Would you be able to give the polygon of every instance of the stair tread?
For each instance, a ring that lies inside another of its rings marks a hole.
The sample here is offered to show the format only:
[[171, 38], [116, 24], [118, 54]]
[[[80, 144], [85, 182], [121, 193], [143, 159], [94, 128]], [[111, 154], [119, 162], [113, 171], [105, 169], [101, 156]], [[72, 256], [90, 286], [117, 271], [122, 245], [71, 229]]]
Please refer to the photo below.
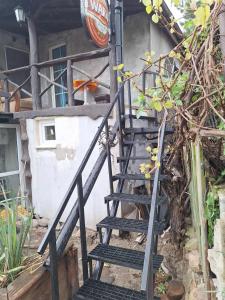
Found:
[[[145, 115], [137, 117], [137, 116], [133, 114], [131, 115], [132, 119], [143, 120], [147, 120], [156, 122], [157, 118], [153, 116], [143, 116]], [[127, 113], [124, 117], [126, 118], [124, 119], [130, 119], [130, 115], [128, 114]]]
[[123, 142], [124, 145], [146, 145], [146, 146], [150, 144], [157, 144], [158, 142], [158, 138], [156, 137], [152, 137], [154, 138], [142, 140], [138, 139], [139, 140], [134, 140], [124, 139]]
[[[83, 299], [92, 300], [142, 300], [146, 300], [146, 293], [142, 292], [136, 291], [122, 287], [105, 283], [101, 281], [89, 279], [84, 284], [78, 291], [74, 298], [74, 300], [85, 300]], [[159, 300], [159, 298], [154, 298], [154, 300]]]
[[151, 203], [151, 196], [145, 195], [136, 195], [121, 193], [113, 193], [113, 194], [106, 196], [105, 199], [107, 201], [120, 201], [144, 204], [147, 205]]
[[[89, 258], [113, 264], [131, 268], [139, 270], [143, 269], [144, 258], [145, 254], [144, 252], [130, 249], [127, 249], [119, 247], [103, 244], [99, 244], [96, 248], [91, 251], [88, 256]], [[163, 260], [163, 256], [157, 255], [156, 254], [153, 258], [153, 268], [154, 274], [159, 269], [161, 264]]]
[[[138, 134], [151, 134], [158, 133], [159, 129], [159, 127], [157, 126], [149, 128], [125, 128], [124, 131], [125, 134], [129, 134], [133, 133]], [[171, 128], [167, 127], [165, 131], [165, 134], [170, 134], [174, 133], [174, 130]]]
[[[123, 174], [119, 173], [121, 174], [117, 174], [113, 176], [114, 179], [118, 179], [133, 180], [139, 180], [152, 181], [154, 180], [154, 176], [153, 175], [150, 179], [146, 179], [144, 174]], [[166, 175], [160, 175], [159, 180], [162, 181], [168, 179], [168, 176]]]
[[[130, 162], [132, 160], [149, 160], [150, 158], [150, 156], [130, 156], [129, 158]], [[123, 156], [121, 157], [117, 157], [117, 161], [119, 162], [120, 161], [126, 161], [127, 159], [127, 157]]]
[[[148, 228], [148, 220], [143, 220], [129, 219], [114, 217], [107, 217], [97, 224], [97, 228], [103, 228], [119, 230], [130, 232], [144, 233], [147, 234]], [[164, 224], [156, 221], [155, 222], [154, 230], [156, 234], [157, 233], [161, 234], [163, 232], [164, 228]]]

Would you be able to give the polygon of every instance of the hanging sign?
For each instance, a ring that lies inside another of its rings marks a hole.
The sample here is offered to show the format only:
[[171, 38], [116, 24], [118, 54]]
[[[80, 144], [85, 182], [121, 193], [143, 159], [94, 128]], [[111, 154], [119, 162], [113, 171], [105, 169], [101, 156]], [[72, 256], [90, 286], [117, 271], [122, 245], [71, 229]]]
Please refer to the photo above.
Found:
[[80, 0], [81, 6], [81, 11], [82, 21], [84, 26], [87, 30], [89, 36], [92, 40], [98, 47], [103, 48], [107, 47], [109, 40], [109, 11], [107, 3], [107, 0]]

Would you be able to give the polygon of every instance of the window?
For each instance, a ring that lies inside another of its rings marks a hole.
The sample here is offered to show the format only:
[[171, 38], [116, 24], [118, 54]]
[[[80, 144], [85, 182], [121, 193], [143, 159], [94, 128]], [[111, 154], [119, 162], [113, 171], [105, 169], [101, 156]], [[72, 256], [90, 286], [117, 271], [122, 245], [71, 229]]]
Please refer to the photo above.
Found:
[[16, 126], [12, 125], [12, 126], [8, 125], [7, 126], [0, 125], [0, 200], [8, 199], [16, 196], [20, 190], [20, 179], [19, 175], [20, 173], [19, 167], [18, 150], [18, 143], [17, 130]]
[[39, 138], [40, 136], [39, 146], [42, 148], [55, 148], [56, 146], [56, 138], [55, 121], [53, 120], [46, 120], [44, 121], [39, 121]]
[[[6, 66], [8, 70], [21, 67], [26, 66], [30, 64], [29, 59], [29, 52], [26, 52], [22, 50], [13, 48], [7, 46], [5, 49]], [[19, 71], [15, 73], [9, 74], [9, 79], [15, 83], [19, 85], [20, 85], [28, 78], [30, 74], [30, 70], [22, 70], [24, 71]], [[29, 92], [31, 92], [31, 85], [29, 80], [23, 87], [23, 88]], [[28, 97], [25, 93], [21, 92], [21, 96], [22, 98], [26, 98]]]
[[[54, 86], [53, 89], [54, 93], [53, 97], [55, 101], [55, 106], [58, 107], [65, 107], [68, 103], [68, 97], [67, 93], [62, 87]], [[58, 58], [65, 57], [66, 55], [66, 45], [61, 45], [63, 46], [56, 47], [51, 49], [51, 55], [52, 59], [56, 59]], [[62, 73], [65, 68], [66, 70], [66, 63], [64, 63], [57, 65], [53, 66], [52, 71], [52, 76], [54, 80]], [[64, 75], [59, 78], [56, 82], [61, 85], [65, 87], [67, 87], [67, 80], [66, 73], [64, 73]]]

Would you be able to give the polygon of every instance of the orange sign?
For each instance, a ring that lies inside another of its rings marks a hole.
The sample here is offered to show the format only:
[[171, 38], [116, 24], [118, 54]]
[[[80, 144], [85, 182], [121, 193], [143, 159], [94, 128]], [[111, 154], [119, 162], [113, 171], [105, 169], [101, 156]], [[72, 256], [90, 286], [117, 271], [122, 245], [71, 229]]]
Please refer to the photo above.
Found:
[[107, 47], [109, 40], [109, 11], [108, 6], [106, 0], [81, 0], [81, 11], [82, 19], [83, 23], [87, 30], [90, 37], [93, 41], [98, 47], [103, 48]]

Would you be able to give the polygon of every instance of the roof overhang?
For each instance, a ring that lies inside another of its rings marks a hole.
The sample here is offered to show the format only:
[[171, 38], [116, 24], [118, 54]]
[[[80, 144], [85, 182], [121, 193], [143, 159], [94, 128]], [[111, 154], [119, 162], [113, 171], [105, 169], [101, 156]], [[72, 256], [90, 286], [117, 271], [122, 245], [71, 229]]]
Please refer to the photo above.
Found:
[[[80, 12], [80, 0], [42, 0], [44, 1], [36, 0], [0, 0], [0, 28], [13, 33], [27, 35], [27, 26], [25, 25], [21, 27], [16, 21], [14, 9], [17, 5], [21, 5], [25, 9], [27, 13], [35, 16], [39, 36], [40, 35], [52, 33], [82, 27], [82, 24]], [[124, 14], [125, 18], [130, 15], [139, 13], [144, 11], [144, 6], [137, 0], [124, 0]], [[179, 43], [181, 31], [178, 25], [176, 31], [180, 32], [179, 36], [177, 33], [171, 34], [164, 24], [160, 25], [168, 34], [174, 43]], [[172, 15], [165, 1], [163, 4], [163, 11], [165, 18], [169, 20]]]

